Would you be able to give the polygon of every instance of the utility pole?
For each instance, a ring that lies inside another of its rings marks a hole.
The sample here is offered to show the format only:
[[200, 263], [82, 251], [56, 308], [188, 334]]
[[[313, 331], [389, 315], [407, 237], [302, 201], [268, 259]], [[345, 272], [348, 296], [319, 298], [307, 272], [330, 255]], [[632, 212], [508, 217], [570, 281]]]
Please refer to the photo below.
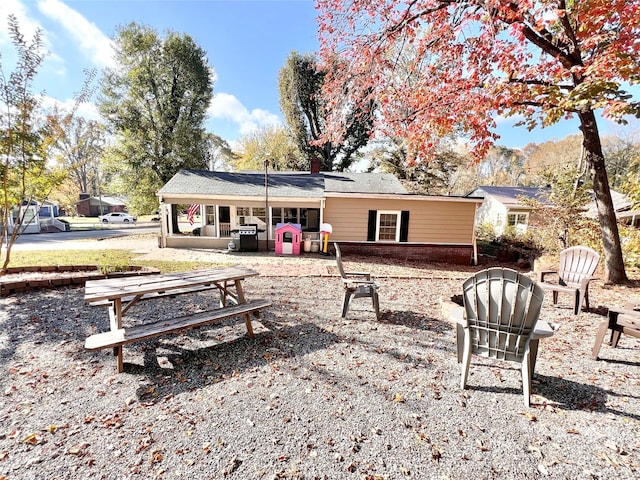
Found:
[[269, 212], [268, 189], [268, 171], [269, 159], [265, 159], [264, 163], [265, 173], [264, 171], [265, 194], [265, 203], [266, 237], [266, 251], [270, 250], [269, 249], [270, 225], [271, 225]]

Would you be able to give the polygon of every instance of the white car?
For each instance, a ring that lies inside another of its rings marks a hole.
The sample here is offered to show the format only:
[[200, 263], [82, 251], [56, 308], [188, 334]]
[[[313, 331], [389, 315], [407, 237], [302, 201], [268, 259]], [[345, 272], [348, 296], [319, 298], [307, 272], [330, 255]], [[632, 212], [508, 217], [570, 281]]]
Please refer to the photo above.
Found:
[[124, 212], [111, 212], [104, 215], [101, 215], [97, 218], [103, 223], [125, 223], [136, 222], [136, 217]]

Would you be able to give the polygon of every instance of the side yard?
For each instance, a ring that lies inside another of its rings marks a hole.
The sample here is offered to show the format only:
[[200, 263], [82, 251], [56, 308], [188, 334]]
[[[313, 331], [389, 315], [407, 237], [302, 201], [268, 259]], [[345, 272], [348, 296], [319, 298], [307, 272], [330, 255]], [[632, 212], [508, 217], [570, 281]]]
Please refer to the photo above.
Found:
[[[532, 409], [523, 408], [519, 368], [473, 359], [469, 390], [459, 390], [460, 368], [456, 362], [454, 327], [440, 315], [440, 299], [457, 292], [470, 271], [442, 266], [407, 266], [401, 273], [391, 264], [374, 266], [359, 258], [350, 268], [373, 270], [379, 276], [382, 318], [379, 323], [366, 300], [355, 300], [346, 319], [340, 318], [342, 286], [335, 276], [261, 276], [245, 281], [248, 298], [270, 298], [274, 305], [254, 321], [255, 338], [249, 339], [241, 319], [125, 347], [125, 374], [116, 374], [112, 352], [86, 352], [83, 347], [86, 336], [108, 328], [106, 309], [84, 306], [82, 287], [34, 292], [0, 299], [0, 420], [0, 478], [180, 478], [184, 476], [239, 479], [330, 478], [379, 479], [421, 478], [637, 478], [640, 467], [640, 341], [624, 336], [617, 350], [603, 345], [600, 362], [590, 358], [596, 328], [606, 305], [640, 294], [639, 288], [605, 288], [596, 281], [591, 292], [592, 312], [574, 316], [570, 299], [561, 297], [559, 306], [545, 305], [543, 318], [561, 327], [552, 338], [541, 341], [533, 386]], [[128, 313], [127, 322], [167, 318], [203, 309], [218, 299], [204, 294], [139, 304]]]

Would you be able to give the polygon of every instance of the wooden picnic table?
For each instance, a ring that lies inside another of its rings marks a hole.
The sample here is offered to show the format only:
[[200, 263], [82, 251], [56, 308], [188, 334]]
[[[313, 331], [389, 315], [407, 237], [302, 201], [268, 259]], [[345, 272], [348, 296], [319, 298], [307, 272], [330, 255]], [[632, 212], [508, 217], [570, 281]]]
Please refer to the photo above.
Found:
[[[118, 372], [123, 372], [123, 345], [143, 340], [164, 334], [171, 333], [212, 323], [230, 317], [244, 315], [249, 336], [253, 336], [251, 321], [251, 315], [258, 316], [259, 310], [272, 306], [269, 300], [259, 300], [247, 301], [245, 297], [242, 282], [246, 278], [259, 275], [258, 271], [240, 266], [227, 267], [184, 272], [88, 281], [85, 285], [84, 302], [94, 306], [104, 305], [108, 307], [110, 322], [110, 330], [92, 335], [86, 339], [85, 348], [95, 350], [113, 347], [116, 358]], [[208, 290], [217, 290], [221, 296], [219, 308], [190, 315], [127, 327], [123, 326], [123, 318], [128, 310], [141, 301], [201, 292]]]

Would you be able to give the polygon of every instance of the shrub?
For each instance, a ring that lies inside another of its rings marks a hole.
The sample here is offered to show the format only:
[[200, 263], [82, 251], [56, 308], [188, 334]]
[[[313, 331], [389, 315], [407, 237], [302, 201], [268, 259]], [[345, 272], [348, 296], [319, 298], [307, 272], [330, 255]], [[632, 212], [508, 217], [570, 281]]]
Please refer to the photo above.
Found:
[[499, 260], [518, 261], [526, 261], [529, 265], [533, 265], [534, 260], [542, 255], [545, 249], [529, 231], [527, 234], [514, 234], [506, 233], [496, 239], [495, 242], [498, 246], [498, 252], [497, 256]]
[[625, 225], [619, 225], [619, 230], [623, 256], [625, 265], [625, 267], [632, 268], [640, 268], [640, 229]]

